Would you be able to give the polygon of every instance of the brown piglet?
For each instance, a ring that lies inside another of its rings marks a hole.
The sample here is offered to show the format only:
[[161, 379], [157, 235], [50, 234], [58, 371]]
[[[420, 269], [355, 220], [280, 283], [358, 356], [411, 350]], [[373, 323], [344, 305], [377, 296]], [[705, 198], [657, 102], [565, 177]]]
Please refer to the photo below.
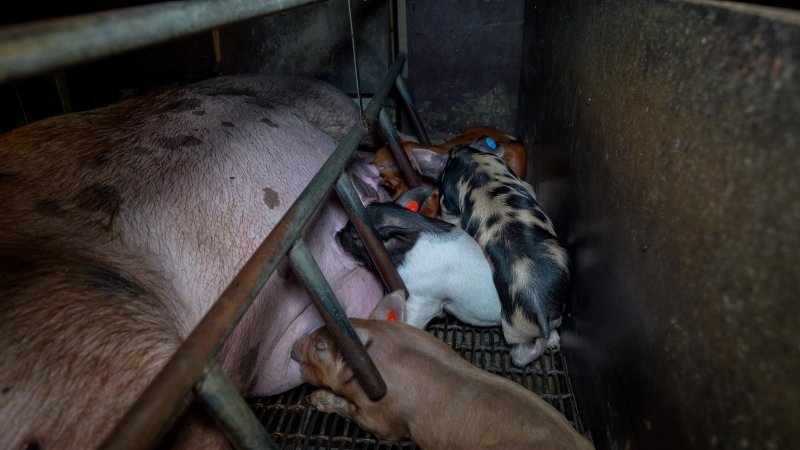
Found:
[[[370, 400], [343, 359], [329, 333], [324, 326], [296, 342], [291, 357], [300, 364], [304, 379], [309, 383], [324, 388], [311, 394], [308, 400], [321, 411], [341, 414], [384, 439], [398, 440], [410, 438], [422, 449], [592, 449], [591, 443], [574, 429], [560, 412], [532, 392], [513, 382], [475, 367], [444, 343], [427, 332], [399, 322], [352, 319], [353, 326], [388, 386], [386, 395], [377, 401]], [[404, 301], [404, 293], [397, 291], [384, 298], [371, 317], [386, 317], [393, 304]]]
[[[441, 144], [422, 144], [408, 140], [402, 143], [404, 150], [410, 157], [413, 149], [423, 148], [443, 153], [458, 145], [471, 143], [484, 136], [490, 137], [505, 148], [502, 158], [520, 179], [525, 179], [527, 159], [524, 145], [511, 136], [492, 126], [474, 126], [463, 130], [460, 134]], [[393, 199], [397, 199], [401, 194], [409, 189], [399, 170], [399, 169], [387, 144], [375, 153], [372, 163], [378, 168], [381, 178], [380, 185], [386, 189]], [[422, 212], [427, 217], [437, 217], [439, 206], [439, 196], [438, 187], [432, 185], [433, 191]], [[424, 180], [422, 185], [428, 185]]]

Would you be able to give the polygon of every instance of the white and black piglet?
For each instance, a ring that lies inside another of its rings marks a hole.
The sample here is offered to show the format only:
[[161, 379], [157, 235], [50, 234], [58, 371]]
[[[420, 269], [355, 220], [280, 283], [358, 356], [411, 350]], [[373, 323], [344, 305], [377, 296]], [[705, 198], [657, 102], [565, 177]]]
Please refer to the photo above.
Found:
[[554, 328], [560, 325], [569, 283], [568, 255], [557, 239], [552, 223], [538, 203], [529, 184], [519, 179], [501, 158], [503, 148], [485, 135], [473, 144], [456, 146], [443, 155], [426, 149], [412, 149], [413, 158], [421, 174], [440, 181], [440, 217], [457, 224], [473, 237], [483, 249], [489, 262], [502, 307], [502, 324], [505, 338], [512, 346], [511, 356], [515, 365], [522, 366], [536, 359], [549, 347], [554, 348], [559, 345], [559, 335]]
[[[386, 308], [398, 314], [398, 319], [417, 328], [422, 328], [433, 318], [446, 312], [469, 324], [479, 326], [495, 326], [501, 323], [501, 306], [488, 263], [481, 249], [472, 237], [456, 226], [440, 220], [426, 217], [408, 209], [405, 205], [416, 203], [421, 209], [431, 190], [428, 186], [407, 190], [393, 202], [375, 203], [365, 207], [366, 214], [373, 224], [379, 238], [384, 244], [408, 291], [408, 299]], [[340, 245], [362, 263], [372, 267], [371, 259], [351, 222], [335, 235]]]

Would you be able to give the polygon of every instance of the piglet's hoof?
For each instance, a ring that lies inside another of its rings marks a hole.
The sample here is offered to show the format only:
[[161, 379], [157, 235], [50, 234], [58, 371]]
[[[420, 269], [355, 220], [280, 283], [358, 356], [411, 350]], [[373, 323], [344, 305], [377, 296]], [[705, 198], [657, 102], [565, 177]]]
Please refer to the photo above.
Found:
[[546, 344], [544, 338], [538, 338], [532, 343], [516, 344], [511, 350], [510, 354], [513, 364], [518, 367], [522, 367], [539, 358], [546, 351]]
[[556, 330], [551, 330], [549, 340], [548, 338], [547, 344], [547, 348], [551, 349], [556, 350], [560, 349], [560, 336]]
[[310, 394], [308, 397], [310, 404], [322, 412], [330, 412], [344, 414], [352, 405], [345, 399], [329, 391], [320, 389]]

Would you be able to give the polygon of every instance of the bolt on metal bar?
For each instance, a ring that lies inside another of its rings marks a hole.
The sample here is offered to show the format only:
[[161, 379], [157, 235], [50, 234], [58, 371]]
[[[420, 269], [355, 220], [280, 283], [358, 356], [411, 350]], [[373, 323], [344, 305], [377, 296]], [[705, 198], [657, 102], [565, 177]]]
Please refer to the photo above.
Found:
[[264, 427], [258, 420], [219, 364], [215, 363], [206, 377], [199, 385], [197, 389], [198, 399], [207, 409], [230, 442], [238, 450], [278, 450], [278, 446], [270, 439]]
[[388, 141], [390, 150], [401, 174], [410, 188], [413, 188], [421, 186], [420, 178], [414, 170], [401, 142], [399, 137], [388, 113], [383, 109], [379, 116], [380, 124], [384, 134]]
[[415, 130], [415, 134], [422, 144], [430, 144], [431, 140], [418, 113], [414, 102], [410, 92], [402, 76], [398, 76], [395, 85], [399, 94], [406, 111], [408, 113], [411, 123], [412, 128]]
[[38, 74], [82, 62], [86, 62], [220, 26], [321, 1], [317, 0], [194, 0], [190, 1], [173, 1], [9, 26], [0, 30], [0, 82]]
[[319, 267], [302, 239], [299, 239], [294, 245], [289, 254], [290, 263], [295, 273], [308, 289], [319, 312], [340, 352], [368, 397], [373, 400], [378, 400], [386, 394], [386, 385], [377, 369], [367, 353], [330, 286], [325, 279]]
[[400, 289], [406, 290], [405, 285], [392, 262], [388, 253], [376, 234], [365, 213], [364, 207], [347, 173], [342, 173], [335, 184], [335, 189], [343, 205], [348, 216], [364, 244], [372, 260], [384, 283], [391, 292]]
[[[163, 437], [169, 423], [183, 410], [186, 400], [194, 386], [199, 382], [225, 341], [261, 290], [284, 256], [290, 249], [317, 208], [327, 196], [334, 182], [342, 172], [366, 131], [362, 124], [356, 124], [340, 142], [333, 153], [236, 276], [181, 346], [148, 386], [102, 444], [102, 449], [135, 449], [150, 448]], [[375, 121], [384, 101], [405, 61], [405, 55], [400, 53], [367, 107], [364, 118], [370, 123]]]

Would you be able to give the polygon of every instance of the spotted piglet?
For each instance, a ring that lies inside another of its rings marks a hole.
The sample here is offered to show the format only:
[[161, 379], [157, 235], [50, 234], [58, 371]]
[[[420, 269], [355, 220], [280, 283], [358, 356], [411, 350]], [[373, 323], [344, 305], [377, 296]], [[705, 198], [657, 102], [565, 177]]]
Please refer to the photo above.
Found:
[[560, 338], [555, 328], [559, 326], [569, 283], [568, 255], [557, 239], [552, 223], [542, 210], [529, 184], [519, 179], [500, 157], [504, 149], [489, 138], [484, 137], [470, 145], [458, 145], [442, 155], [425, 149], [412, 149], [413, 158], [421, 174], [441, 181], [440, 217], [459, 225], [476, 240], [483, 250], [491, 268], [502, 307], [502, 325], [505, 338], [512, 346], [511, 354], [514, 364], [522, 366], [538, 358], [548, 348], [558, 348]]

